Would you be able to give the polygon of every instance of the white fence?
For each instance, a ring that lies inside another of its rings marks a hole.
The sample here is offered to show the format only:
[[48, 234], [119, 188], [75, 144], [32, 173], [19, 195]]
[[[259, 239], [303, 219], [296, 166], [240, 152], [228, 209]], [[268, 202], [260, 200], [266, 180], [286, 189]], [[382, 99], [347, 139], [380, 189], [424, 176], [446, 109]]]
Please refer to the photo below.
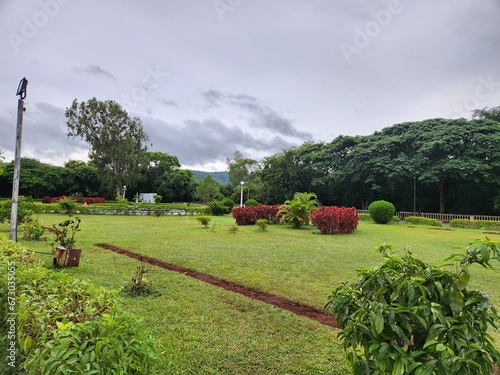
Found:
[[[456, 219], [477, 220], [500, 221], [500, 216], [480, 215], [458, 214], [450, 214], [432, 213], [410, 212], [396, 212], [396, 215], [402, 220], [409, 216], [413, 216], [429, 218], [434, 219], [445, 222], [449, 222], [451, 220]], [[359, 213], [368, 213], [368, 210], [358, 210]]]

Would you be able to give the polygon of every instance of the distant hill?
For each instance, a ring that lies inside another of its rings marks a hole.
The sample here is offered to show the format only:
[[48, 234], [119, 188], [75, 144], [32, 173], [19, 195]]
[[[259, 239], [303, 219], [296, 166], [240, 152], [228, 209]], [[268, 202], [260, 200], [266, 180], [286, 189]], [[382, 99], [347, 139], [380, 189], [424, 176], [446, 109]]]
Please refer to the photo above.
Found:
[[205, 171], [192, 170], [193, 173], [196, 179], [200, 181], [204, 179], [208, 174], [211, 174], [213, 178], [219, 182], [224, 185], [228, 183], [229, 181], [228, 171], [209, 172]]

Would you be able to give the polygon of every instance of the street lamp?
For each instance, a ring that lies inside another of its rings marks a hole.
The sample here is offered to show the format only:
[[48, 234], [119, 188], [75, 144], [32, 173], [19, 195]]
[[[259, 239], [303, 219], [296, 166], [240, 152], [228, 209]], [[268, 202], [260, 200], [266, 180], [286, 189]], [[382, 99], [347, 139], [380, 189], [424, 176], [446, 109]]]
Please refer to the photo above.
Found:
[[26, 96], [28, 80], [24, 77], [20, 82], [15, 96], [19, 96], [18, 103], [17, 119], [16, 138], [14, 168], [12, 191], [12, 196], [11, 215], [9, 239], [17, 242], [17, 228], [18, 222], [17, 218], [18, 214], [19, 185], [20, 179], [20, 164], [21, 150], [22, 136], [23, 114], [25, 109], [24, 106], [24, 100]]
[[123, 189], [123, 193], [122, 198], [125, 199], [125, 193], [127, 189], [127, 188], [124, 184]]
[[241, 190], [240, 205], [240, 207], [243, 207], [243, 194], [245, 182], [243, 181], [240, 182]]

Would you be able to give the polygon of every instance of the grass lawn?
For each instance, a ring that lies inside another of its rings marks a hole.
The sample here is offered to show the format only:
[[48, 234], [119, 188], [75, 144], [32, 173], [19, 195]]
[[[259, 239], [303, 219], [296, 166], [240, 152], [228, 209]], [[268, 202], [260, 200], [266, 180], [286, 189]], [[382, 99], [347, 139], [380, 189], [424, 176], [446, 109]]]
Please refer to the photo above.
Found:
[[[203, 228], [193, 216], [132, 217], [128, 216], [82, 216], [81, 232], [77, 236], [77, 247], [84, 249], [80, 267], [63, 271], [106, 287], [117, 288], [130, 280], [138, 261], [92, 246], [96, 243], [106, 243], [153, 257], [303, 303], [322, 308], [333, 286], [345, 281], [356, 281], [356, 268], [377, 265], [382, 258], [372, 248], [384, 242], [398, 244], [402, 253], [407, 245], [417, 257], [432, 264], [439, 264], [452, 253], [452, 246], [465, 246], [469, 241], [485, 236], [480, 230], [435, 230], [425, 226], [411, 227], [402, 224], [380, 225], [361, 221], [356, 233], [348, 235], [320, 235], [314, 227], [298, 230], [282, 226], [269, 226], [267, 232], [259, 232], [255, 226], [239, 227], [238, 233], [230, 233], [228, 227], [235, 222], [231, 217], [213, 217], [210, 228]], [[123, 306], [143, 319], [159, 341], [162, 360], [157, 370], [157, 374], [348, 374], [335, 330], [276, 308], [163, 269], [153, 268], [147, 276], [161, 293], [161, 297], [121, 298]], [[500, 263], [492, 271], [473, 266], [472, 286], [487, 291], [496, 306], [500, 308]], [[41, 224], [49, 227], [67, 218], [61, 215], [43, 214], [39, 216]], [[22, 242], [29, 249], [50, 252], [50, 247], [42, 242]], [[1, 224], [0, 231], [8, 235], [8, 225]], [[39, 255], [51, 265], [51, 255]], [[500, 241], [500, 234], [489, 234], [490, 238]], [[498, 332], [492, 332], [500, 348]]]

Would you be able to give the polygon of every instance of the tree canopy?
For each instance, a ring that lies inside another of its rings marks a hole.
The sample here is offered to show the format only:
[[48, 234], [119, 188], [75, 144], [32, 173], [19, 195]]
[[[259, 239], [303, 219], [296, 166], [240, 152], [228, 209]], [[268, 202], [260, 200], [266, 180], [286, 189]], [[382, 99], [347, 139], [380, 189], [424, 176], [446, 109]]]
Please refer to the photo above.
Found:
[[104, 186], [111, 189], [115, 189], [117, 195], [121, 194], [123, 186], [135, 183], [141, 175], [140, 166], [145, 163], [148, 137], [144, 131], [140, 119], [136, 117], [130, 118], [127, 112], [117, 103], [113, 101], [98, 101], [95, 97], [87, 101], [79, 102], [75, 99], [70, 107], [66, 109], [67, 127], [68, 127], [67, 136], [73, 138], [80, 137], [90, 145], [89, 160], [97, 169], [98, 174]]

